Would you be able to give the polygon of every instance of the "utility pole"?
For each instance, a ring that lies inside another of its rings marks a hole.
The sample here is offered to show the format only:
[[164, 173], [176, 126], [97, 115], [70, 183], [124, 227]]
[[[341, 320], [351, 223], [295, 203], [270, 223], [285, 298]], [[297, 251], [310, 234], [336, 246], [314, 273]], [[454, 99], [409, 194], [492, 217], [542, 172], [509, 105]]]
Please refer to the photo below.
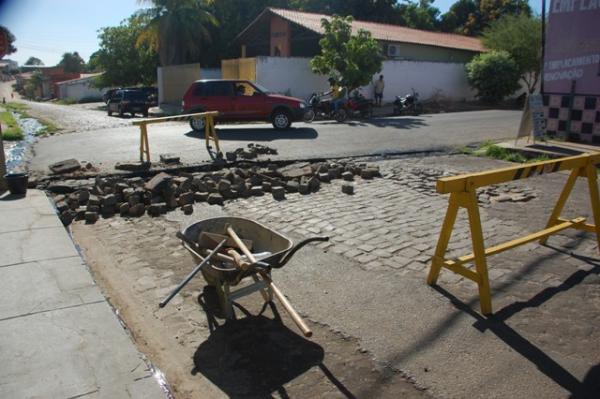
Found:
[[540, 92], [543, 96], [544, 92], [544, 64], [545, 50], [546, 28], [545, 30], [546, 22], [546, 0], [542, 0], [541, 21], [541, 28], [542, 32], [541, 41], [541, 47], [542, 45], [541, 54], [540, 77], [541, 77], [540, 88]]

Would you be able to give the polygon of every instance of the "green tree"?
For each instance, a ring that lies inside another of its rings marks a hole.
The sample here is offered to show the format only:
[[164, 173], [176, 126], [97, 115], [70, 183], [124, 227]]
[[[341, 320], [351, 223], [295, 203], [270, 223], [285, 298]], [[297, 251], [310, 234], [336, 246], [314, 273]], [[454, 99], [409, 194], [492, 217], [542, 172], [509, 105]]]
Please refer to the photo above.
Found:
[[506, 51], [518, 66], [521, 79], [527, 86], [529, 93], [533, 92], [540, 76], [541, 64], [541, 20], [536, 17], [527, 16], [526, 14], [515, 15], [508, 15], [491, 23], [490, 27], [485, 30], [482, 39], [483, 44], [489, 49]]
[[506, 51], [492, 51], [488, 53], [483, 53], [473, 58], [466, 66], [467, 76], [469, 84], [477, 91], [477, 97], [483, 101], [489, 103], [497, 103], [507, 96], [515, 92], [520, 87], [518, 82], [520, 77], [519, 69], [516, 63]]
[[26, 97], [31, 99], [35, 99], [37, 97], [41, 96], [41, 92], [43, 80], [43, 74], [38, 70], [32, 72], [31, 77], [27, 81], [24, 86], [24, 92]]
[[140, 84], [151, 84], [156, 82], [156, 69], [158, 65], [158, 57], [156, 52], [144, 44], [136, 46], [137, 40], [147, 23], [143, 16], [134, 15], [116, 27], [107, 27], [99, 30], [100, 49], [90, 56], [89, 67], [98, 72], [105, 72], [95, 80], [96, 87], [131, 86]]
[[15, 36], [11, 33], [9, 29], [1, 25], [0, 26], [0, 32], [4, 32], [6, 34], [7, 42], [8, 45], [6, 51], [6, 55], [11, 54], [17, 51], [17, 48], [14, 46]]
[[330, 0], [326, 1], [320, 0], [289, 0], [289, 8], [305, 11], [323, 13], [327, 14], [348, 15], [358, 19], [370, 21], [381, 22], [394, 23], [398, 21], [398, 15], [397, 0]]
[[89, 59], [85, 67], [85, 71], [92, 73], [99, 72], [103, 71], [99, 63], [100, 50], [98, 50], [91, 54]]
[[447, 32], [463, 34], [469, 34], [470, 32], [468, 28], [467, 28], [470, 18], [475, 18], [478, 12], [478, 4], [473, 0], [458, 0], [452, 5], [446, 13], [441, 16], [440, 26], [442, 31]]
[[158, 52], [161, 66], [174, 65], [201, 61], [203, 47], [211, 43], [210, 26], [218, 24], [218, 20], [210, 13], [208, 0], [141, 0], [142, 2], [152, 4], [151, 8], [140, 10], [139, 14], [147, 18], [148, 22], [137, 41], [137, 46], [146, 46]]
[[25, 65], [30, 66], [43, 66], [44, 64], [41, 59], [32, 56], [28, 58], [28, 59], [25, 63]]
[[378, 42], [372, 38], [370, 32], [360, 29], [356, 35], [352, 35], [352, 17], [344, 17], [334, 16], [330, 21], [324, 18], [321, 22], [325, 32], [323, 37], [319, 42], [322, 52], [310, 61], [313, 72], [325, 75], [333, 76], [340, 80], [341, 84], [351, 90], [370, 83], [374, 74], [381, 71], [383, 57]]
[[518, 15], [522, 14], [531, 15], [531, 9], [526, 0], [457, 0], [441, 18], [441, 25], [443, 30], [447, 32], [453, 32], [476, 36], [481, 34], [483, 30], [489, 26], [494, 21], [506, 15]]
[[58, 64], [59, 67], [62, 67], [65, 72], [70, 72], [79, 73], [84, 69], [85, 63], [77, 51], [73, 52], [68, 52], [64, 53], [61, 60]]
[[439, 9], [432, 6], [434, 0], [420, 0], [416, 2], [409, 0], [405, 0], [405, 3], [398, 6], [399, 21], [401, 25], [407, 26], [413, 28], [427, 30], [438, 30], [439, 26], [439, 22], [438, 18], [440, 13]]

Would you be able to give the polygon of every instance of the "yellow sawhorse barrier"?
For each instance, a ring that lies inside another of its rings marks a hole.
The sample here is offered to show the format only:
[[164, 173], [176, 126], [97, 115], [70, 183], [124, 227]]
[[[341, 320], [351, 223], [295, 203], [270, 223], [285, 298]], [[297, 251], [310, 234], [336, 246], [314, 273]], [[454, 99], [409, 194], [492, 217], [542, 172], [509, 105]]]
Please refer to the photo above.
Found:
[[[450, 193], [449, 203], [435, 251], [427, 281], [431, 285], [436, 284], [441, 268], [446, 268], [478, 284], [481, 312], [486, 315], [492, 313], [491, 295], [487, 268], [486, 257], [537, 240], [544, 244], [549, 236], [570, 227], [594, 233], [600, 250], [600, 200], [598, 191], [596, 166], [600, 161], [600, 153], [592, 153], [494, 170], [439, 179], [436, 186], [437, 192], [441, 194]], [[566, 170], [572, 170], [549, 219], [545, 229], [489, 248], [485, 248], [476, 192], [477, 188]], [[587, 224], [584, 216], [568, 220], [559, 217], [578, 177], [587, 177], [594, 224]], [[459, 207], [467, 209], [473, 248], [473, 253], [453, 259], [444, 259]], [[474, 261], [475, 270], [465, 267], [464, 264]]]
[[217, 154], [221, 153], [219, 145], [219, 139], [214, 127], [214, 117], [218, 116], [218, 111], [212, 111], [210, 112], [206, 112], [155, 118], [138, 120], [131, 123], [140, 127], [140, 162], [150, 162], [150, 155], [147, 125], [171, 121], [177, 121], [203, 118], [205, 121], [205, 136], [206, 146], [212, 158], [212, 154], [210, 150], [210, 141], [214, 141]]

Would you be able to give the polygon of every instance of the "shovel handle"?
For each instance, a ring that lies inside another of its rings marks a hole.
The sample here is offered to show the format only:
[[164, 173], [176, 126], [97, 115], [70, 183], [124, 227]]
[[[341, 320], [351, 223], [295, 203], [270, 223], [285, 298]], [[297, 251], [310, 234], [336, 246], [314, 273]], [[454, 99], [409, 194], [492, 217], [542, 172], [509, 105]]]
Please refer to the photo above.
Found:
[[[279, 289], [273, 282], [268, 274], [263, 271], [259, 271], [259, 273], [265, 282], [270, 288], [274, 295], [281, 303], [286, 311], [301, 331], [305, 337], [312, 337], [312, 332], [302, 318], [293, 307], [291, 304]], [[252, 263], [256, 263], [256, 259], [244, 244], [231, 226], [227, 226], [226, 231], [250, 261]]]

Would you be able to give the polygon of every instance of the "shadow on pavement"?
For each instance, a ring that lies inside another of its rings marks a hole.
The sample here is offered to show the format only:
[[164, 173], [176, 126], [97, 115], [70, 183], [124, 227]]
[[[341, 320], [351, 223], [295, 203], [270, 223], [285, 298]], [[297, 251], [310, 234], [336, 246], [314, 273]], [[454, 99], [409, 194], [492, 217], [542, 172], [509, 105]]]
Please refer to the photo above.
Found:
[[[474, 327], [481, 331], [489, 330], [493, 333], [502, 341], [535, 365], [546, 376], [572, 394], [572, 398], [581, 399], [590, 397], [597, 385], [596, 381], [581, 382], [540, 349], [534, 345], [505, 323], [508, 318], [526, 308], [533, 307], [538, 307], [558, 293], [566, 291], [580, 283], [587, 276], [593, 274], [600, 274], [600, 259], [591, 258], [546, 245], [548, 247], [555, 250], [554, 254], [540, 257], [526, 265], [519, 275], [508, 281], [493, 287], [493, 292], [506, 292], [506, 289], [517, 283], [545, 262], [561, 254], [568, 254], [593, 266], [589, 271], [578, 270], [570, 276], [559, 286], [546, 288], [528, 301], [513, 303], [498, 311], [488, 318], [472, 309], [480, 303], [478, 296], [467, 302], [462, 301], [442, 287], [436, 285], [431, 288], [446, 297], [459, 312], [450, 313], [446, 319], [434, 326], [418, 340], [409, 347], [400, 352], [386, 357], [385, 362], [394, 366], [398, 364], [404, 358], [416, 355], [423, 349], [429, 346], [448, 331], [465, 313], [475, 319]], [[379, 390], [379, 386], [370, 386], [365, 388], [356, 396], [363, 397], [375, 397]], [[577, 247], [585, 237], [585, 233], [574, 239], [575, 243], [570, 247]], [[590, 369], [588, 376], [593, 373]]]
[[[578, 398], [592, 398], [591, 394], [598, 391], [588, 391], [588, 388], [592, 389], [592, 385], [587, 387], [552, 358], [504, 322], [509, 318], [525, 309], [539, 307], [559, 293], [567, 291], [579, 284], [588, 276], [592, 274], [600, 274], [600, 260], [576, 255], [573, 256], [595, 267], [588, 271], [580, 270], [573, 273], [558, 286], [545, 288], [527, 301], [513, 303], [499, 310], [489, 317], [483, 316], [442, 288], [437, 286], [433, 288], [447, 297], [456, 308], [473, 317], [477, 321], [472, 325], [482, 332], [488, 330], [495, 334], [498, 338], [536, 366], [546, 376]], [[561, 252], [560, 248], [549, 247]], [[595, 387], [598, 387], [599, 382], [595, 381]]]
[[[288, 397], [284, 385], [316, 366], [323, 374], [339, 391], [345, 398], [354, 398], [353, 394], [342, 384], [324, 364], [325, 351], [321, 346], [293, 332], [283, 324], [276, 306], [271, 302], [265, 304], [258, 315], [252, 315], [240, 305], [234, 304], [244, 315], [241, 319], [227, 321], [220, 325], [218, 320], [223, 318], [214, 289], [206, 285], [198, 300], [206, 314], [211, 334], [208, 339], [199, 346], [193, 357], [195, 366], [191, 374], [201, 373], [230, 397], [262, 397], [272, 398], [271, 394], [277, 392], [282, 399]], [[262, 315], [268, 305], [271, 309], [275, 317], [271, 319]]]
[[[312, 128], [292, 128], [284, 130], [279, 130], [272, 128], [216, 128], [219, 140], [250, 141], [272, 141], [280, 139], [316, 139], [318, 136], [318, 132]], [[193, 138], [204, 139], [204, 133], [190, 131], [184, 134]]]
[[401, 129], [408, 129], [425, 126], [429, 126], [425, 118], [426, 117], [400, 117], [398, 118], [375, 118], [356, 120], [348, 120], [342, 123], [331, 120], [332, 121], [319, 121], [319, 125], [343, 125], [354, 128], [367, 127], [392, 128]]
[[25, 198], [26, 196], [26, 194], [13, 194], [6, 192], [4, 193], [0, 192], [0, 201], [13, 201]]

